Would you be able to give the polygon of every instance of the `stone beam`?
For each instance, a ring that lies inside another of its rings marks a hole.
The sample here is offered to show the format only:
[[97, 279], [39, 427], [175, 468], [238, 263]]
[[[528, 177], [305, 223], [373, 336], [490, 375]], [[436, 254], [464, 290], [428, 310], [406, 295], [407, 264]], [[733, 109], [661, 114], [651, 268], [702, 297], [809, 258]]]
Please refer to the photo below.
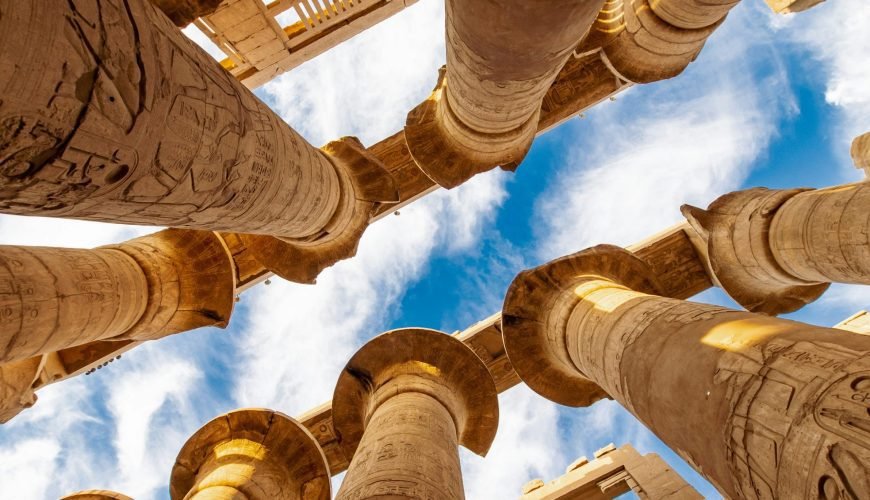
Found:
[[456, 187], [475, 175], [498, 166], [511, 170], [515, 169], [526, 155], [535, 136], [542, 101], [548, 89], [580, 40], [588, 30], [604, 0], [564, 0], [540, 2], [482, 0], [472, 3], [455, 0], [446, 0], [446, 32], [447, 66], [441, 72], [435, 89], [429, 98], [409, 113], [404, 130], [408, 148], [419, 168], [439, 185], [449, 188]]
[[684, 214], [707, 243], [709, 263], [717, 282], [741, 305], [751, 311], [775, 314], [793, 311], [818, 298], [827, 288], [830, 282], [870, 285], [870, 220], [866, 217], [870, 208], [870, 183], [862, 182], [820, 189], [772, 190], [757, 188], [729, 193], [717, 199], [705, 211], [688, 205], [681, 207]]
[[71, 4], [60, 2], [18, 2], [8, 5], [0, 21], [0, 84], [2, 90], [0, 140], [0, 212], [272, 235], [306, 249], [357, 233], [369, 222], [359, 211], [371, 211], [378, 202], [397, 200], [392, 180], [381, 165], [353, 137], [337, 141], [321, 149], [313, 147], [176, 28], [146, 0], [93, 0]]
[[353, 457], [336, 499], [349, 500], [364, 498], [464, 498], [458, 448], [459, 444], [480, 455], [485, 455], [493, 441], [498, 423], [498, 405], [496, 388], [485, 365], [466, 345], [454, 338], [439, 331], [409, 328], [386, 332], [369, 341], [352, 357], [340, 375], [333, 397], [333, 421], [346, 456]]
[[765, 0], [769, 7], [775, 12], [779, 14], [785, 14], [805, 11], [825, 1], [826, 0]]
[[199, 17], [213, 13], [223, 1], [221, 0], [151, 0], [177, 27], [184, 27], [193, 22]]
[[520, 500], [604, 500], [616, 498], [631, 491], [641, 500], [658, 500], [662, 499], [683, 500], [699, 500], [704, 498], [658, 455], [653, 453], [641, 456], [632, 446], [627, 444], [617, 448], [611, 444], [595, 452], [594, 460], [590, 461], [585, 457], [581, 457], [568, 467], [564, 475], [546, 484], [540, 478], [525, 484]]
[[329, 469], [322, 451], [313, 436], [300, 424], [288, 416], [266, 409], [239, 409], [217, 417], [195, 432], [183, 446], [172, 469], [170, 481], [170, 497], [174, 500], [230, 500], [242, 498], [252, 500], [329, 500], [331, 496], [331, 485]]
[[607, 395], [618, 401], [729, 498], [865, 497], [869, 494], [867, 465], [870, 461], [870, 420], [867, 413], [870, 361], [870, 337], [727, 308], [663, 297], [654, 273], [644, 261], [621, 248], [601, 245], [520, 273], [508, 289], [503, 312], [502, 329], [507, 354], [518, 374], [534, 391], [558, 403], [583, 407]]
[[[414, 4], [417, 0], [379, 0], [360, 2], [351, 2], [340, 0], [276, 0], [266, 4], [261, 0], [224, 0], [216, 11], [211, 12], [196, 21], [197, 26], [228, 56], [220, 64], [247, 87], [253, 89], [321, 54]], [[276, 17], [292, 8], [299, 20], [288, 26], [281, 26]]]
[[833, 328], [866, 335], [870, 335], [870, 313], [863, 310], [858, 312], [834, 326]]

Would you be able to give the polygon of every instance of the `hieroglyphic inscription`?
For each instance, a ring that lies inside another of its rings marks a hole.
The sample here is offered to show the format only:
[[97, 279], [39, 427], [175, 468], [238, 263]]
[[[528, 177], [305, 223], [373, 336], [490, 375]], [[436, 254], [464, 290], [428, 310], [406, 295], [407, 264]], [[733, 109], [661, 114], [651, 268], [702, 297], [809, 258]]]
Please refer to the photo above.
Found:
[[0, 117], [0, 210], [8, 213], [39, 214], [95, 220], [272, 234], [299, 239], [320, 233], [336, 212], [341, 194], [335, 166], [324, 154], [309, 144], [189, 40], [146, 0], [92, 0], [72, 3], [58, 2], [38, 6], [28, 2], [11, 4], [0, 19], [0, 46], [4, 63], [14, 66], [0, 70], [0, 89], [4, 89]]
[[419, 393], [410, 392], [393, 396], [378, 407], [368, 424], [359, 447], [354, 455], [346, 478], [336, 498], [343, 500], [358, 500], [386, 495], [423, 500], [459, 500], [463, 498], [456, 429], [449, 412], [442, 404], [430, 396]]

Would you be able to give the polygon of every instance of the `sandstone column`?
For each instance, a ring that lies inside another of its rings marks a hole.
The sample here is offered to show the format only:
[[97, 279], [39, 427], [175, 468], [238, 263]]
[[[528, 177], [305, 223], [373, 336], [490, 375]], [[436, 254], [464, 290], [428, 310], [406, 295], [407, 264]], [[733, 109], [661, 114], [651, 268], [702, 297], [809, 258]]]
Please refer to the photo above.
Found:
[[84, 490], [64, 496], [60, 500], [133, 500], [132, 497], [116, 492], [107, 490]]
[[618, 247], [599, 246], [521, 273], [508, 289], [503, 314], [503, 333], [507, 354], [521, 378], [540, 394], [562, 404], [585, 405], [606, 393], [620, 402], [726, 495], [733, 498], [860, 498], [870, 496], [870, 414], [870, 337], [751, 313], [656, 296], [657, 286], [644, 262]]
[[576, 45], [588, 30], [604, 0], [499, 1], [483, 0], [472, 2], [446, 0], [446, 28], [447, 64], [432, 95], [408, 115], [405, 132], [408, 148], [421, 169], [439, 185], [449, 188], [457, 186], [476, 174], [500, 166], [513, 171], [525, 156], [534, 138], [543, 97]]
[[707, 241], [710, 265], [717, 281], [735, 300], [750, 311], [776, 314], [793, 311], [814, 300], [827, 288], [829, 282], [870, 284], [870, 187], [870, 183], [863, 182], [815, 190], [772, 190], [758, 188], [730, 193], [714, 201], [706, 211], [687, 205], [682, 206], [683, 213]]
[[266, 409], [239, 409], [215, 418], [200, 429], [186, 442], [179, 454], [173, 467], [170, 480], [170, 495], [173, 500], [187, 499], [208, 500], [238, 499], [259, 500], [329, 500], [331, 496], [330, 472], [323, 452], [315, 439], [305, 427], [286, 415]]
[[458, 451], [459, 444], [480, 455], [485, 455], [494, 438], [498, 420], [497, 392], [492, 378], [483, 362], [462, 342], [446, 334], [431, 330], [409, 328], [387, 332], [371, 340], [354, 355], [340, 375], [333, 397], [333, 422], [347, 456], [353, 456], [337, 500], [359, 500], [371, 498], [464, 499]]
[[82, 0], [74, 2], [39, 1], [6, 3], [0, 21], [0, 212], [74, 218], [113, 222], [266, 234], [310, 244], [327, 234], [352, 228], [357, 202], [391, 201], [396, 197], [393, 182], [380, 163], [362, 150], [353, 165], [309, 144], [231, 75], [183, 35], [147, 0]]
[[670, 78], [679, 74], [697, 57], [707, 39], [723, 21], [729, 10], [737, 4], [740, 0], [607, 0], [587, 36], [576, 50], [579, 55], [600, 50], [617, 74], [624, 80], [635, 83], [648, 83]]
[[149, 340], [203, 326], [226, 326], [234, 304], [234, 274], [232, 260], [221, 239], [213, 232], [170, 229], [113, 246], [94, 249], [79, 249], [9, 246], [0, 246], [0, 362], [20, 360], [36, 355], [98, 340]]
[[855, 138], [852, 143], [850, 150], [850, 154], [856, 167], [856, 168], [864, 170], [866, 176], [870, 178], [870, 131]]

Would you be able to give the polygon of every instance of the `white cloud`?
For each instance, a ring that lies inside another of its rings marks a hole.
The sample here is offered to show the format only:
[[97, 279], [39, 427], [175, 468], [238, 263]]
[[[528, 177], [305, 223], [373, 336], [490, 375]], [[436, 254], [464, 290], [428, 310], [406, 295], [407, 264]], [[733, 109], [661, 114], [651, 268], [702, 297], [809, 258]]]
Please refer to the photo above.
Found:
[[314, 144], [323, 144], [344, 135], [356, 135], [367, 145], [378, 141], [400, 130], [404, 125], [406, 114], [429, 94], [437, 79], [437, 70], [445, 62], [443, 2], [438, 0], [422, 0], [331, 50], [272, 80], [257, 91], [292, 126]]
[[383, 330], [405, 289], [424, 274], [427, 263], [438, 247], [457, 251], [468, 248], [477, 241], [483, 224], [493, 213], [504, 198], [504, 174], [492, 172], [477, 177], [470, 182], [450, 192], [440, 191], [402, 210], [400, 216], [390, 216], [372, 225], [363, 236], [356, 256], [333, 266], [320, 274], [317, 285], [301, 285], [275, 280], [269, 287], [260, 287], [247, 297], [251, 322], [240, 337], [238, 350], [243, 353], [235, 397], [241, 406], [269, 406], [295, 415], [329, 399], [340, 370], [362, 342]]
[[520, 385], [499, 395], [499, 426], [496, 438], [487, 456], [482, 458], [463, 449], [461, 456], [466, 497], [470, 499], [506, 499], [520, 496], [522, 486], [531, 479], [541, 478], [547, 481], [560, 474], [568, 462], [562, 452], [563, 444], [558, 425], [559, 411], [557, 406], [534, 393], [526, 385]]
[[0, 215], [0, 244], [13, 245], [48, 246], [74, 248], [90, 248], [102, 245], [113, 244], [160, 230], [160, 227], [134, 226], [68, 219], [6, 215]]
[[[840, 114], [840, 123], [831, 131], [834, 138], [835, 151], [840, 152], [845, 165], [852, 165], [848, 160], [849, 145], [854, 137], [870, 130], [870, 29], [870, 3], [864, 0], [839, 0], [825, 2], [805, 12], [787, 16], [784, 20], [776, 19], [772, 23], [782, 37], [808, 50], [814, 61], [805, 65], [824, 79], [826, 101], [837, 109]], [[858, 178], [858, 172], [850, 171], [851, 177]]]
[[[540, 199], [537, 209], [540, 225], [541, 257], [549, 259], [599, 243], [630, 244], [683, 219], [679, 211], [680, 204], [689, 203], [705, 206], [720, 194], [738, 187], [754, 162], [766, 149], [783, 114], [794, 111], [794, 102], [776, 53], [765, 48], [769, 37], [747, 11], [735, 9], [720, 33], [715, 34], [697, 60], [676, 80], [631, 89], [616, 102], [587, 114], [588, 126], [574, 138], [564, 167]], [[761, 63], [768, 74], [758, 75]], [[748, 58], [746, 54], [754, 54], [761, 62]]]
[[113, 443], [115, 451], [118, 490], [136, 498], [146, 498], [154, 495], [157, 488], [165, 485], [175, 457], [188, 436], [185, 432], [195, 419], [188, 399], [197, 383], [201, 381], [202, 373], [187, 361], [146, 344], [137, 352], [130, 354], [124, 368], [110, 383], [107, 403], [114, 429]]

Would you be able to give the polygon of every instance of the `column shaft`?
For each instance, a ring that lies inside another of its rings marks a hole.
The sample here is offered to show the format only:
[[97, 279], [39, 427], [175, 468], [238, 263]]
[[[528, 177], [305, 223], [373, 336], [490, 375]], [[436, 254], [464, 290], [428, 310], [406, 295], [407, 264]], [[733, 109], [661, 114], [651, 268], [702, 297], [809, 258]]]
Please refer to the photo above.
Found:
[[777, 211], [770, 226], [769, 241], [773, 255], [779, 265], [791, 275], [806, 281], [870, 284], [870, 183], [862, 182], [846, 185], [801, 192], [787, 200]]
[[866, 497], [870, 492], [867, 480], [870, 475], [870, 338], [863, 336], [725, 308], [643, 294], [608, 281], [594, 280], [580, 284], [573, 292], [580, 300], [570, 314], [563, 338], [574, 367], [603, 388], [716, 485], [724, 493], [735, 498], [823, 498]]
[[225, 326], [231, 313], [234, 300], [234, 273], [231, 257], [218, 236], [211, 232], [169, 229], [106, 248], [80, 249], [10, 246], [0, 246], [0, 362], [17, 360], [98, 340], [149, 340], [203, 326]]
[[148, 301], [148, 284], [142, 269], [130, 256], [116, 249], [71, 249], [38, 247], [0, 246], [0, 361], [10, 361], [114, 336], [127, 331], [138, 321], [144, 312]]
[[460, 499], [464, 498], [458, 450], [458, 443], [456, 427], [450, 413], [439, 401], [426, 394], [407, 392], [392, 397], [380, 405], [374, 412], [351, 463], [336, 500], [356, 500], [393, 497], [427, 499], [431, 498], [448, 499]]
[[447, 65], [432, 95], [407, 116], [405, 136], [410, 151], [420, 168], [439, 185], [450, 188], [457, 186], [476, 174], [500, 166], [513, 170], [524, 158], [535, 136], [543, 97], [595, 17], [604, 0], [510, 1], [481, 0], [473, 2], [446, 0], [446, 29]]
[[5, 3], [0, 30], [0, 211], [138, 224], [270, 234], [290, 238], [317, 237], [332, 220], [343, 197], [354, 198], [352, 186], [341, 183], [333, 159], [305, 141], [262, 102], [181, 33], [147, 0], [83, 0], [72, 2], [36, 1]]

